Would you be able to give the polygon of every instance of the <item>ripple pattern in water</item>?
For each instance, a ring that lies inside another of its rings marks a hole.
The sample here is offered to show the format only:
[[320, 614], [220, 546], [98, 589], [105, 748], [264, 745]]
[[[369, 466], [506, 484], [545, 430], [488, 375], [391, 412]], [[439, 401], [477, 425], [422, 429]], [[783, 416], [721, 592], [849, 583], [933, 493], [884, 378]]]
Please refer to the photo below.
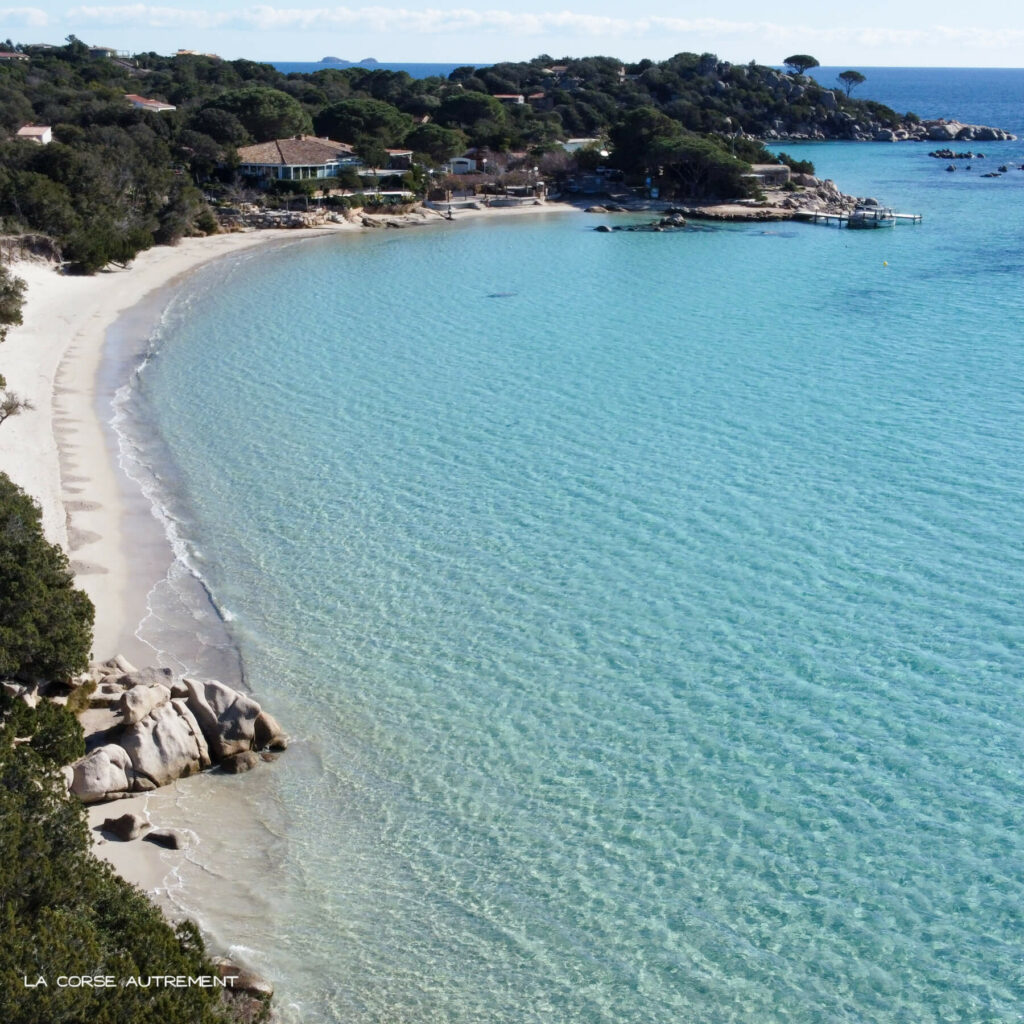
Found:
[[[259, 888], [273, 915], [259, 941], [289, 1012], [305, 1021], [527, 1024], [1011, 1021], [1020, 1019], [1024, 793], [1020, 772], [1024, 481], [1024, 298], [999, 275], [965, 279], [950, 247], [983, 249], [967, 214], [939, 242], [935, 229], [855, 234], [798, 226], [776, 233], [734, 227], [693, 235], [597, 235], [578, 217], [312, 243], [221, 265], [199, 276], [143, 383], [142, 400], [165, 436], [187, 494], [182, 525], [241, 645], [254, 688], [300, 741], [260, 779], [278, 872]], [[990, 260], [1019, 267], [1019, 213], [985, 239]]]

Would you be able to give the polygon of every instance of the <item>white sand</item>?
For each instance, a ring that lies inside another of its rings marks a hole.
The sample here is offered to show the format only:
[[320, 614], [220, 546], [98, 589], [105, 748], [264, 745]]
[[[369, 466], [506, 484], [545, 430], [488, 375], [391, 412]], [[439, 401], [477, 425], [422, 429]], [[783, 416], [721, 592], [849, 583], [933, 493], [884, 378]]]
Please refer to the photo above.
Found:
[[108, 328], [127, 309], [207, 261], [270, 241], [280, 242], [323, 233], [319, 230], [250, 232], [184, 240], [176, 247], [158, 247], [141, 254], [127, 270], [112, 269], [91, 277], [62, 276], [46, 264], [19, 262], [11, 269], [29, 285], [22, 326], [12, 329], [0, 352], [0, 367], [11, 389], [35, 407], [7, 420], [0, 429], [0, 469], [41, 504], [45, 535], [65, 548], [74, 565], [77, 583], [89, 594], [97, 608], [93, 655], [101, 660], [115, 655], [128, 626], [133, 632], [142, 610], [124, 607], [130, 570], [129, 555], [122, 544], [120, 483], [96, 407], [96, 380]]
[[[97, 405], [97, 378], [108, 330], [121, 314], [157, 290], [182, 281], [187, 273], [214, 259], [267, 243], [286, 243], [330, 233], [368, 230], [352, 224], [331, 225], [323, 228], [255, 231], [184, 240], [175, 247], [158, 247], [143, 253], [126, 269], [110, 269], [92, 277], [65, 277], [43, 263], [18, 262], [9, 269], [28, 284], [23, 326], [12, 329], [0, 350], [0, 368], [10, 389], [35, 406], [0, 424], [0, 469], [40, 503], [46, 536], [69, 552], [78, 585], [88, 593], [96, 606], [93, 657], [101, 661], [121, 652], [132, 658], [137, 654], [130, 642], [146, 609], [138, 606], [139, 558], [126, 545], [124, 493], [128, 483], [117, 465]], [[120, 875], [145, 889], [164, 906], [168, 871], [176, 856], [142, 841], [123, 843], [99, 842], [95, 851], [113, 864]], [[89, 808], [90, 825], [144, 806], [173, 807], [173, 801], [162, 793]], [[456, 211], [455, 220], [562, 212], [572, 207], [553, 205]], [[408, 220], [444, 226], [444, 217], [432, 215]], [[161, 814], [159, 823], [181, 828], [187, 824]], [[180, 781], [180, 786], [202, 786], [203, 777]]]

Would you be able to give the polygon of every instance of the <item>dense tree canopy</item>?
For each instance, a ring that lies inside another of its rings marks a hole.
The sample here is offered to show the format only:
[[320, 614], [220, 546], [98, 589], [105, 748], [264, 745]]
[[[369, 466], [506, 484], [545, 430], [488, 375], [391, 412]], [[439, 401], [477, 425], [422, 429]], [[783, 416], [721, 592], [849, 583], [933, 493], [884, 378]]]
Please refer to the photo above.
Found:
[[354, 99], [342, 101], [323, 110], [316, 118], [316, 130], [320, 135], [359, 146], [374, 142], [386, 147], [398, 147], [413, 127], [413, 118], [403, 113], [387, 102], [373, 99]]
[[207, 110], [213, 109], [232, 115], [257, 143], [312, 132], [312, 119], [296, 99], [285, 92], [262, 86], [252, 85], [239, 89], [231, 90], [219, 96], [207, 105]]
[[426, 123], [417, 126], [405, 136], [404, 145], [427, 158], [432, 164], [440, 164], [465, 150], [468, 144], [466, 133], [456, 129], [448, 129], [434, 123]]
[[0, 264], [0, 343], [4, 340], [10, 327], [21, 324], [22, 320], [21, 312], [24, 300], [25, 282], [11, 274], [6, 267]]
[[0, 474], [0, 677], [14, 676], [34, 680], [66, 678], [86, 668], [91, 645], [94, 608], [87, 595], [75, 588], [66, 555], [59, 547], [48, 542], [42, 532], [40, 511], [37, 505], [4, 474]]

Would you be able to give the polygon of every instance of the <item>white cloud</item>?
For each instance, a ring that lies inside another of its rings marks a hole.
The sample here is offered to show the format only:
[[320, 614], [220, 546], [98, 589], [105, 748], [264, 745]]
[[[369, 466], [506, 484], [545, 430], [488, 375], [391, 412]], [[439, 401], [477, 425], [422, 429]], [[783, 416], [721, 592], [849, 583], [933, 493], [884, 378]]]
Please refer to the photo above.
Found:
[[0, 23], [18, 26], [43, 27], [51, 22], [46, 12], [38, 8], [24, 7], [16, 8], [0, 8]]
[[908, 47], [924, 45], [938, 41], [971, 48], [997, 48], [1024, 42], [1024, 31], [942, 27], [906, 29], [864, 26], [819, 28], [766, 22], [648, 16], [627, 18], [596, 15], [567, 10], [536, 13], [501, 9], [436, 8], [416, 9], [375, 6], [357, 7], [299, 8], [262, 5], [218, 12], [140, 4], [78, 7], [67, 12], [70, 20], [108, 26], [164, 28], [172, 27], [253, 29], [260, 31], [308, 30], [326, 27], [368, 31], [396, 31], [418, 34], [493, 33], [515, 36], [536, 36], [557, 31], [583, 36], [612, 38], [681, 35], [714, 39], [733, 36], [799, 44], [803, 48], [844, 44], [869, 49], [889, 46]]

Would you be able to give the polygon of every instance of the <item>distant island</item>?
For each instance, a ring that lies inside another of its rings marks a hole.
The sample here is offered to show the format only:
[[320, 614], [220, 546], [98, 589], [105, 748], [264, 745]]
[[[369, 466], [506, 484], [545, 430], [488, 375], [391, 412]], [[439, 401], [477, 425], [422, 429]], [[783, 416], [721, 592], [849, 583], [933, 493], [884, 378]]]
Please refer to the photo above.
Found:
[[333, 56], [324, 56], [319, 63], [332, 64], [342, 67], [366, 67], [371, 68], [380, 66], [380, 62], [373, 58], [365, 58], [357, 62], [352, 62], [345, 59]]

